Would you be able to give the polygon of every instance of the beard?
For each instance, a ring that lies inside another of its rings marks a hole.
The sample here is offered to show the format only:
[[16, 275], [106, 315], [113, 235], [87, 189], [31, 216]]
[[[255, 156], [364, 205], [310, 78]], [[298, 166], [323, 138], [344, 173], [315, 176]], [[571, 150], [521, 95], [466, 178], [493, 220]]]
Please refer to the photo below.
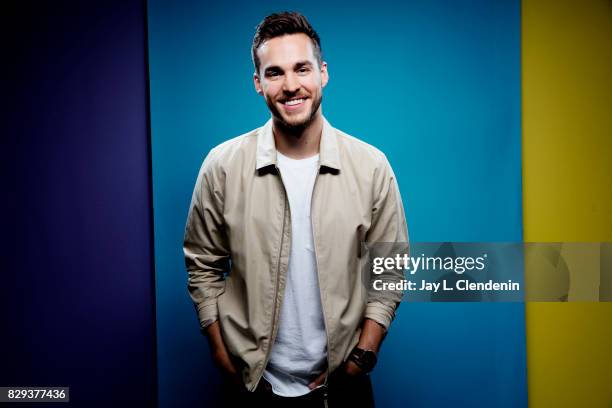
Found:
[[305, 129], [307, 129], [316, 117], [322, 102], [322, 94], [319, 94], [318, 98], [312, 100], [312, 105], [311, 110], [307, 117], [301, 121], [297, 122], [288, 122], [283, 116], [276, 105], [273, 101], [266, 100], [267, 105], [272, 114], [274, 123], [278, 128], [286, 134], [294, 136], [298, 138], [302, 135]]

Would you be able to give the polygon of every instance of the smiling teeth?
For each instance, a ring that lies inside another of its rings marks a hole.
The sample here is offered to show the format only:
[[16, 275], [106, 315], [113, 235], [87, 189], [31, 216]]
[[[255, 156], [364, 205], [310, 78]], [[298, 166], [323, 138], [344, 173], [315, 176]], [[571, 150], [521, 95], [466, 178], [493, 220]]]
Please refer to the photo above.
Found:
[[290, 100], [285, 102], [286, 105], [291, 106], [299, 104], [303, 102], [305, 100], [303, 99], [296, 99], [294, 100]]

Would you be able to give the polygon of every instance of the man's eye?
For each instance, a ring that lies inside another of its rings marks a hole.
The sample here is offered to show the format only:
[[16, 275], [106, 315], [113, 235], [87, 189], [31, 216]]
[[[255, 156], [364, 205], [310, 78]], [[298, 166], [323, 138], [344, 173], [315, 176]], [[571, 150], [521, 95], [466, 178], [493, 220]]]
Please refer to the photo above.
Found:
[[298, 69], [298, 73], [308, 73], [310, 71], [309, 68], [305, 67], [303, 67]]
[[268, 77], [277, 77], [281, 74], [279, 72], [275, 71], [269, 71], [267, 74]]

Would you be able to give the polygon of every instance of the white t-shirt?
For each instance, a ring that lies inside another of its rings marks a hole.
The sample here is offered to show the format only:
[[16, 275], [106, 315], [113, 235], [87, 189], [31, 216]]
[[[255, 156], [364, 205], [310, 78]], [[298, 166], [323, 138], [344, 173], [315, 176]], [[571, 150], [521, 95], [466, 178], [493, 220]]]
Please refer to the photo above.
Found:
[[311, 392], [307, 385], [326, 369], [327, 349], [327, 341], [320, 296], [310, 213], [312, 192], [318, 168], [319, 159], [318, 155], [306, 159], [296, 160], [277, 153], [279, 169], [287, 192], [291, 215], [291, 246], [285, 291], [280, 311], [279, 326], [268, 364], [263, 376], [271, 385], [275, 394], [283, 396], [299, 396]]

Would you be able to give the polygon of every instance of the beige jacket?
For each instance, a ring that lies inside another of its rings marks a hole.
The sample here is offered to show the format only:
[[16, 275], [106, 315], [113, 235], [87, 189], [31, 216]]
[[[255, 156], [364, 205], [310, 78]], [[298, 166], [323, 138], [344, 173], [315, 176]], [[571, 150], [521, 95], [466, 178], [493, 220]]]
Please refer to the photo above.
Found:
[[[251, 392], [255, 389], [265, 369], [276, 334], [286, 279], [291, 237], [290, 211], [282, 179], [277, 169], [276, 149], [270, 120], [262, 127], [228, 141], [212, 149], [204, 161], [197, 179], [188, 216], [184, 240], [184, 251], [188, 276], [188, 290], [195, 305], [202, 328], [219, 319], [223, 339], [229, 351], [243, 363], [242, 374], [245, 385]], [[364, 318], [371, 318], [388, 329], [401, 298], [401, 292], [397, 297], [380, 296], [368, 289], [361, 274], [362, 242], [407, 242], [407, 228], [400, 194], [394, 174], [384, 154], [375, 148], [334, 128], [324, 119], [320, 148], [320, 165], [312, 195], [311, 218], [323, 313], [328, 342], [328, 373], [340, 366], [359, 340], [361, 324]]]

